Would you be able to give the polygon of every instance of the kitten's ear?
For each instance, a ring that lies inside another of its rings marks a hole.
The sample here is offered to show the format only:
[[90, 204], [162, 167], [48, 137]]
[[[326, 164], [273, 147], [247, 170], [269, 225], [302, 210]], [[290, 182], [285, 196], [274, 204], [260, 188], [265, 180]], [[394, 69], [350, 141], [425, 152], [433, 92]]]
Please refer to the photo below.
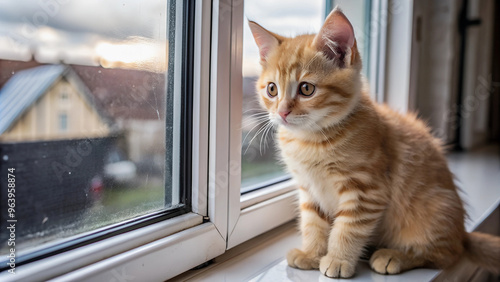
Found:
[[351, 24], [340, 8], [336, 7], [327, 17], [321, 29], [314, 39], [313, 44], [318, 50], [323, 52], [328, 58], [338, 60], [342, 67], [345, 65], [346, 54], [350, 54], [352, 48], [355, 42], [354, 31]]
[[258, 46], [261, 60], [261, 63], [266, 61], [270, 52], [275, 48], [279, 46], [283, 39], [282, 37], [270, 32], [255, 22], [253, 21], [249, 21], [249, 26], [254, 37], [255, 41]]

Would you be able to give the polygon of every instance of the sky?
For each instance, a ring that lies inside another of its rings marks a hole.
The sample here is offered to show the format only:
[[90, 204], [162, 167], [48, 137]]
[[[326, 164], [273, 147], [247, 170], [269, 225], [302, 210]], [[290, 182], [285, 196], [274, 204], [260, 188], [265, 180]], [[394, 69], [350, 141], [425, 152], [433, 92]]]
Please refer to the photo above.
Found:
[[324, 19], [325, 7], [325, 0], [310, 0], [306, 1], [302, 0], [245, 0], [244, 15], [245, 13], [243, 52], [243, 76], [256, 76], [260, 73], [259, 56], [258, 50], [248, 25], [248, 19], [256, 22], [265, 28], [277, 34], [289, 37], [301, 34], [313, 33], [317, 33], [321, 27]]
[[[35, 59], [42, 63], [55, 63], [62, 62], [70, 64], [93, 65], [101, 65], [108, 67], [152, 68], [161, 71], [166, 69], [167, 1], [161, 0], [19, 0], [0, 0], [0, 59], [30, 60], [33, 54]], [[306, 33], [314, 33], [318, 31], [324, 18], [324, 0], [245, 0], [244, 37], [244, 75], [256, 75], [259, 70], [258, 51], [248, 27], [247, 17], [272, 31], [282, 35], [289, 36]]]
[[[44, 63], [54, 63], [62, 61], [68, 63], [87, 65], [96, 65], [103, 63], [113, 64], [113, 60], [121, 56], [125, 63], [131, 61], [140, 61], [144, 64], [165, 59], [166, 49], [167, 1], [157, 0], [86, 0], [82, 1], [72, 0], [20, 0], [16, 1], [0, 0], [0, 59], [30, 60], [32, 52], [37, 61]], [[152, 66], [161, 68], [165, 66]]]
[[[272, 32], [285, 36], [295, 36], [301, 34], [312, 33], [316, 33], [320, 30], [325, 18], [325, 0], [245, 0], [245, 13], [243, 53], [243, 76], [258, 76], [260, 72], [259, 56], [257, 46], [254, 42], [251, 32], [248, 26], [248, 20], [253, 20]], [[338, 5], [349, 19], [354, 29], [358, 47], [361, 52], [361, 56], [366, 56], [365, 51], [365, 41], [369, 36], [367, 28], [365, 15], [367, 7], [365, 0], [334, 0], [334, 6]]]

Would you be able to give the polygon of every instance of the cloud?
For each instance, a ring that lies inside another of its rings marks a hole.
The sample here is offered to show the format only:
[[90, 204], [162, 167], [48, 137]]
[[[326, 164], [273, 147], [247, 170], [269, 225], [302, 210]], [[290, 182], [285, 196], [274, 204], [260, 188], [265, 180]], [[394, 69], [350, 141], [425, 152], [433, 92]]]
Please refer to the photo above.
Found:
[[[47, 63], [57, 63], [61, 62], [88, 65], [98, 65], [101, 59], [97, 50], [97, 45], [107, 42], [120, 52], [128, 43], [137, 46], [137, 38], [144, 38], [143, 42], [148, 42], [148, 46], [155, 46], [165, 49], [165, 45], [167, 33], [167, 2], [160, 0], [143, 0], [139, 1], [123, 0], [87, 0], [83, 1], [69, 0], [35, 0], [13, 1], [0, 0], [0, 58], [26, 61], [34, 57], [38, 62]], [[158, 52], [161, 56], [158, 61], [164, 62], [165, 52]]]
[[25, 45], [21, 45], [11, 38], [7, 37], [0, 37], [0, 59], [13, 60], [26, 61], [30, 61], [32, 57], [31, 51], [29, 47]]
[[245, 16], [249, 19], [257, 22], [266, 28], [274, 32], [287, 36], [294, 36], [298, 34], [309, 33], [314, 33], [318, 31], [324, 19], [324, 0], [313, 0], [309, 1], [295, 0], [281, 0], [277, 1], [261, 0], [251, 0], [245, 2]]
[[[99, 53], [95, 50], [100, 43], [105, 42], [117, 47], [124, 44], [133, 44], [127, 41], [131, 38], [144, 38], [145, 42], [157, 42], [162, 49], [167, 39], [167, 1], [159, 0], [80, 0], [26, 0], [20, 1], [0, 0], [0, 58], [9, 59], [29, 60], [32, 53], [35, 58], [45, 62], [62, 62], [94, 65], [100, 62]], [[294, 36], [300, 34], [318, 32], [324, 17], [324, 0], [245, 0], [245, 16], [259, 23], [269, 30], [285, 36]], [[259, 62], [258, 51], [245, 19], [243, 48], [244, 56], [244, 75], [257, 75], [259, 71]]]
[[0, 22], [7, 22], [19, 24], [31, 29], [43, 26], [47, 26], [66, 31], [78, 33], [83, 32], [100, 34], [107, 37], [122, 39], [131, 36], [141, 36], [155, 39], [159, 36], [165, 36], [161, 34], [166, 22], [166, 1], [152, 0], [130, 1], [106, 0], [107, 1], [95, 0], [76, 1], [72, 0], [34, 0], [14, 1], [0, 0]]
[[[319, 30], [323, 22], [325, 5], [323, 0], [313, 0], [309, 1], [295, 0], [281, 0], [277, 1], [261, 0], [247, 0], [245, 3], [245, 14], [246, 18], [255, 21], [267, 29], [280, 35], [292, 37], [300, 34], [315, 33]], [[243, 62], [243, 76], [258, 76], [260, 72], [259, 57], [257, 45], [255, 43], [246, 19], [244, 23]]]

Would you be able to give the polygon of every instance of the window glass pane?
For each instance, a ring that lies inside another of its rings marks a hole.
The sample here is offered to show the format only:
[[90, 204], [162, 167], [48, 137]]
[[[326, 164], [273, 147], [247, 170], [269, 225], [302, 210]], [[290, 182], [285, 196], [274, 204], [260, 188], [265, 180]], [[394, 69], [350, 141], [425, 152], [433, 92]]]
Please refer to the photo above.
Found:
[[371, 11], [371, 0], [332, 0], [333, 4], [333, 7], [337, 6], [341, 7], [346, 16], [347, 16], [353, 27], [359, 52], [360, 52], [363, 62], [363, 74], [369, 77], [370, 74], [368, 73], [370, 61], [369, 55], [370, 53], [370, 40], [373, 32], [377, 30], [370, 31], [371, 23], [370, 19]]
[[[266, 184], [273, 180], [282, 179], [285, 174], [282, 166], [277, 160], [273, 129], [265, 126], [268, 120], [264, 110], [260, 106], [256, 95], [255, 83], [260, 73], [259, 55], [257, 46], [254, 41], [246, 19], [245, 19], [243, 46], [243, 93], [242, 156], [242, 192], [247, 191]], [[323, 23], [325, 11], [325, 0], [310, 1], [288, 0], [271, 1], [263, 0], [246, 0], [245, 5], [245, 14], [247, 18], [255, 21], [267, 29], [278, 34], [286, 36], [295, 36], [300, 34], [317, 32]]]
[[67, 131], [67, 114], [64, 113], [59, 115], [59, 130], [60, 132], [64, 132]]
[[[255, 83], [260, 73], [259, 53], [246, 20], [244, 26], [243, 63], [243, 82], [242, 167], [242, 192], [252, 190], [286, 178], [286, 174], [277, 160], [273, 128], [266, 128], [267, 118], [258, 101], [255, 88]], [[267, 29], [278, 34], [286, 36], [294, 36], [306, 33], [316, 33], [321, 27], [325, 18], [329, 13], [331, 9], [338, 5], [342, 9], [353, 25], [357, 42], [363, 61], [363, 73], [367, 76], [371, 75], [367, 71], [371, 62], [369, 57], [370, 51], [371, 27], [370, 22], [371, 0], [327, 0], [305, 1], [296, 0], [292, 1], [280, 0], [281, 1], [248, 0], [245, 4], [245, 14], [248, 18], [258, 23]]]
[[[16, 249], [25, 251], [34, 246], [94, 230], [148, 214], [173, 208], [172, 203], [179, 203], [179, 187], [172, 188], [169, 165], [173, 162], [171, 153], [172, 149], [166, 150], [166, 144], [174, 144], [171, 127], [177, 128], [176, 118], [166, 118], [176, 103], [166, 104], [167, 40], [168, 28], [167, 1], [156, 0], [138, 1], [28, 1], [3, 2], [0, 11], [0, 145], [1, 229], [6, 230], [7, 220], [16, 220]], [[3, 258], [9, 251], [7, 244], [2, 244], [0, 252]], [[15, 207], [8, 211], [8, 199], [15, 199]], [[5, 242], [9, 234], [2, 231], [0, 241]], [[7, 191], [12, 186], [15, 190]]]

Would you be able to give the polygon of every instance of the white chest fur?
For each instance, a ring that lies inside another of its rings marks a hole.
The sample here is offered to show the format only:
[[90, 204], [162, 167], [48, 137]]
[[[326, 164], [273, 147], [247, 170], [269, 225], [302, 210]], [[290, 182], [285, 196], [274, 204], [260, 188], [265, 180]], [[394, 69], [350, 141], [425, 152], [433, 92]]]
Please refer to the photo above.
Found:
[[331, 169], [330, 163], [340, 161], [344, 158], [339, 154], [335, 154], [335, 150], [330, 146], [304, 146], [298, 142], [290, 142], [281, 147], [283, 159], [298, 185], [304, 187], [309, 193], [310, 199], [301, 199], [302, 201], [307, 200], [311, 200], [321, 208], [325, 212], [333, 215], [337, 210], [339, 204], [338, 191], [341, 187], [343, 181], [345, 181], [345, 177]]

